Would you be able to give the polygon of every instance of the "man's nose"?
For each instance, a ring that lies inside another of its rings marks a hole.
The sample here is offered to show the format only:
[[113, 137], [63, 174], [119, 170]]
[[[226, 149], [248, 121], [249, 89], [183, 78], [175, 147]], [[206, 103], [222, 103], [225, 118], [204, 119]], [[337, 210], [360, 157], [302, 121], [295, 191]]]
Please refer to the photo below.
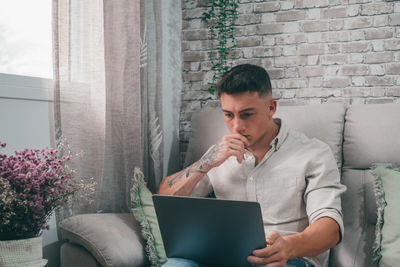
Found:
[[245, 129], [245, 126], [243, 120], [240, 120], [242, 119], [236, 117], [233, 122], [233, 130], [234, 128], [235, 132], [238, 132], [239, 133]]

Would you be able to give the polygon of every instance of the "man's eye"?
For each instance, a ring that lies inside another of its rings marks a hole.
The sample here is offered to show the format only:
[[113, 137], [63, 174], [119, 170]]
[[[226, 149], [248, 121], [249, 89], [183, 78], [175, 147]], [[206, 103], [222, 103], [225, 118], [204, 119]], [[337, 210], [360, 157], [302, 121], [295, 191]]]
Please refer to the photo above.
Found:
[[226, 113], [225, 112], [225, 117], [230, 118], [234, 117], [231, 115], [233, 114]]
[[253, 113], [245, 113], [241, 116], [245, 117], [249, 117], [253, 115]]

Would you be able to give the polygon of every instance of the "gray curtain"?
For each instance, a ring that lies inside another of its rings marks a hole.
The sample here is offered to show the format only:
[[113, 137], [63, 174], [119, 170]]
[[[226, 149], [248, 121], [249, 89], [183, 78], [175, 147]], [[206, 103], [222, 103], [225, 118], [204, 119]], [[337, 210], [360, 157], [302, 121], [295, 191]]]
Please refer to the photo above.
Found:
[[181, 51], [182, 17], [181, 1], [171, 0], [141, 0], [141, 28], [143, 43], [142, 57], [141, 64], [141, 82], [143, 97], [142, 107], [143, 115], [147, 122], [143, 127], [148, 134], [144, 136], [146, 145], [144, 149], [144, 173], [148, 180], [148, 186], [154, 193], [163, 177], [179, 170], [180, 166], [179, 141], [179, 115], [180, 111], [182, 80], [182, 56]]
[[87, 183], [92, 176], [97, 183], [95, 201], [91, 204], [87, 202], [75, 203], [73, 209], [65, 210], [58, 214], [58, 220], [78, 213], [97, 212], [118, 212], [129, 211], [129, 195], [131, 175], [135, 166], [143, 167], [145, 131], [143, 127], [142, 108], [142, 95], [140, 83], [140, 2], [128, 0], [92, 0], [88, 1], [72, 0], [53, 0], [54, 75], [55, 79], [54, 93], [55, 142], [59, 142], [61, 136], [65, 137], [73, 152], [81, 153], [81, 157], [74, 157], [70, 166], [76, 170], [76, 176]]
[[[168, 171], [176, 171], [179, 166], [179, 151], [178, 144], [181, 79], [181, 2], [173, 0], [92, 0], [88, 1], [72, 0], [53, 0], [54, 78], [55, 76], [54, 97], [55, 142], [60, 142], [61, 136], [65, 138], [73, 151], [81, 153], [81, 157], [74, 157], [70, 166], [76, 170], [76, 176], [87, 183], [92, 176], [97, 183], [95, 201], [90, 203], [84, 201], [76, 203], [73, 208], [59, 212], [57, 221], [75, 214], [93, 212], [120, 212], [129, 211], [129, 193], [132, 173], [135, 166], [141, 167], [145, 174], [150, 190], [155, 192], [160, 182]], [[165, 132], [168, 137], [168, 143], [164, 144]], [[166, 159], [163, 154], [165, 146], [168, 154]]]

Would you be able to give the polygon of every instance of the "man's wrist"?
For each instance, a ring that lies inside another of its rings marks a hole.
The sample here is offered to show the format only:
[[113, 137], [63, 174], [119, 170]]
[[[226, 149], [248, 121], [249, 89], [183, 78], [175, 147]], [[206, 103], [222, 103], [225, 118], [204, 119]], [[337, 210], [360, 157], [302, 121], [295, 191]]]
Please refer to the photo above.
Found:
[[287, 253], [288, 259], [292, 259], [295, 258], [300, 257], [298, 248], [301, 246], [303, 238], [303, 233], [299, 233], [295, 234], [282, 237], [286, 240], [287, 246]]

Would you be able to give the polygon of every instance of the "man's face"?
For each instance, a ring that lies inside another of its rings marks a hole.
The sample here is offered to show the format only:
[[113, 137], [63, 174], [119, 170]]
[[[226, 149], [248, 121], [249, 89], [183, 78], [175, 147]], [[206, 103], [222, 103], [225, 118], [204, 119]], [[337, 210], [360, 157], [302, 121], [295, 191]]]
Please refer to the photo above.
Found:
[[272, 117], [276, 110], [276, 101], [272, 99], [271, 95], [259, 96], [258, 92], [245, 92], [241, 93], [231, 94], [221, 93], [220, 100], [225, 121], [231, 133], [238, 133], [246, 137], [249, 141], [251, 146], [263, 141], [263, 137], [271, 130], [271, 123], [273, 123]]

